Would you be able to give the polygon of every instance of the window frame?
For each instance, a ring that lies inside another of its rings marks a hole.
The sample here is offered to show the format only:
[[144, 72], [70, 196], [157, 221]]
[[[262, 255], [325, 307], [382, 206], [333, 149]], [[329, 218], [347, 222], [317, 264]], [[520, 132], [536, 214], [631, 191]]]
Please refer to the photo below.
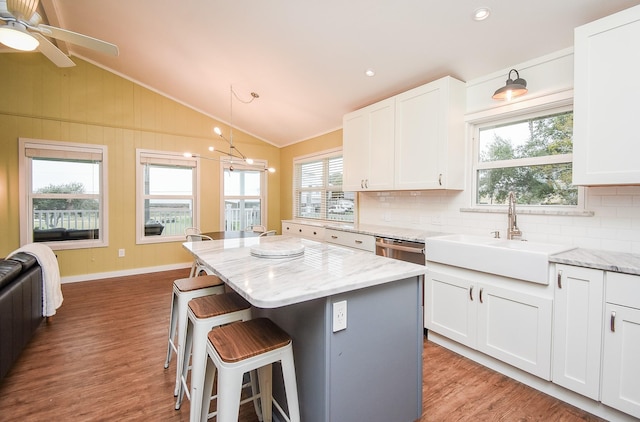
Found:
[[[484, 162], [479, 161], [479, 135], [481, 128], [504, 125], [510, 123], [514, 123], [528, 119], [561, 113], [573, 110], [573, 100], [572, 91], [549, 99], [545, 98], [540, 98], [506, 106], [487, 112], [466, 117], [469, 136], [472, 145], [470, 158], [471, 168], [470, 176], [471, 194], [470, 202], [472, 210], [487, 211], [506, 209], [507, 205], [503, 204], [477, 204], [478, 190], [478, 181], [477, 172], [481, 170], [499, 168], [532, 166], [550, 164], [572, 163], [573, 154], [563, 154], [507, 160]], [[579, 212], [585, 210], [585, 191], [583, 186], [577, 186], [577, 197], [578, 201], [576, 205], [538, 205], [518, 204], [519, 211], [547, 214], [554, 211], [561, 212]], [[502, 111], [506, 107], [507, 111]]]
[[48, 246], [53, 250], [66, 250], [105, 247], [109, 246], [108, 185], [108, 147], [103, 145], [25, 138], [19, 138], [19, 184], [20, 198], [19, 202], [20, 216], [20, 244], [24, 245], [33, 242], [33, 178], [32, 157], [27, 156], [27, 149], [49, 150], [55, 155], [63, 153], [97, 154], [101, 155], [99, 170], [100, 183], [100, 194], [82, 194], [78, 197], [87, 198], [99, 197], [99, 239], [85, 239], [43, 242], [37, 242]]
[[[296, 185], [302, 180], [297, 180], [297, 166], [307, 163], [322, 161], [325, 169], [328, 167], [328, 161], [335, 158], [343, 157], [343, 149], [339, 147], [293, 158], [292, 187], [292, 215], [294, 219], [338, 223], [347, 223], [349, 224], [356, 223], [356, 219], [358, 206], [358, 195], [354, 193], [353, 208], [353, 220], [328, 219], [328, 209], [326, 201], [326, 193], [330, 191], [335, 192], [349, 192], [344, 190], [341, 184], [338, 191], [337, 186], [329, 186], [328, 181], [329, 173], [324, 171], [323, 178], [323, 187], [314, 187], [306, 189]], [[320, 191], [322, 195], [321, 207], [320, 212], [321, 218], [312, 218], [305, 216], [300, 216], [298, 212], [300, 208], [298, 195], [300, 191]]]
[[[227, 198], [232, 199], [253, 199], [258, 198], [260, 201], [260, 217], [261, 221], [260, 225], [267, 227], [267, 198], [268, 200], [267, 189], [268, 184], [267, 181], [267, 162], [263, 160], [254, 160], [253, 165], [245, 164], [236, 160], [224, 159], [220, 159], [220, 194], [221, 198], [220, 205], [220, 225], [226, 232], [225, 215], [225, 202]], [[242, 196], [234, 195], [229, 197], [225, 196], [225, 188], [224, 183], [225, 175], [225, 171], [230, 169], [231, 165], [235, 170], [244, 171], [255, 171], [260, 172], [260, 193], [259, 197], [254, 195], [248, 196]], [[240, 230], [241, 231], [250, 229], [246, 227]]]
[[200, 161], [199, 157], [188, 157], [183, 154], [185, 153], [177, 152], [143, 149], [136, 149], [136, 244], [153, 244], [157, 243], [182, 242], [185, 240], [185, 233], [180, 233], [167, 236], [145, 236], [145, 225], [144, 212], [146, 199], [160, 199], [166, 196], [146, 195], [144, 189], [144, 184], [145, 180], [143, 158], [150, 161], [153, 164], [183, 167], [188, 163], [194, 170], [192, 176], [192, 193], [190, 196], [178, 195], [173, 195], [174, 198], [191, 198], [193, 206], [192, 227], [200, 227], [199, 197], [200, 191]]

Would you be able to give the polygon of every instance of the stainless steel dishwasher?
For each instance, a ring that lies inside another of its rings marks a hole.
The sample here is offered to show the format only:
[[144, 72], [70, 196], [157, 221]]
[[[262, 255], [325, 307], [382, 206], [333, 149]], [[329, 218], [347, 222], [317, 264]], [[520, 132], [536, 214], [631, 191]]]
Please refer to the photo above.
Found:
[[383, 256], [391, 258], [414, 263], [422, 265], [426, 265], [425, 247], [425, 243], [414, 242], [387, 238], [377, 237], [375, 242], [376, 246], [376, 255]]

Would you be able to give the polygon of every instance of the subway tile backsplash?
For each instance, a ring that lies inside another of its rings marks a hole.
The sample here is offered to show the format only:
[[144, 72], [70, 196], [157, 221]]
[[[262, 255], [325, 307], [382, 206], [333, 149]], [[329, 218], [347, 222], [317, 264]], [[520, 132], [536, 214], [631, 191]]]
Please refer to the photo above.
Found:
[[[593, 216], [557, 215], [535, 215], [522, 213], [518, 215], [518, 224], [526, 240], [568, 244], [580, 247], [634, 253], [640, 253], [640, 186], [619, 186], [617, 187], [591, 187], [585, 189], [586, 210], [592, 212]], [[498, 230], [504, 238], [507, 221], [506, 213], [465, 212], [460, 210], [470, 207], [471, 199], [469, 193], [456, 191], [400, 191], [396, 192], [364, 192], [359, 195], [359, 223], [411, 228], [418, 227], [424, 230], [485, 235], [489, 236], [492, 231]]]

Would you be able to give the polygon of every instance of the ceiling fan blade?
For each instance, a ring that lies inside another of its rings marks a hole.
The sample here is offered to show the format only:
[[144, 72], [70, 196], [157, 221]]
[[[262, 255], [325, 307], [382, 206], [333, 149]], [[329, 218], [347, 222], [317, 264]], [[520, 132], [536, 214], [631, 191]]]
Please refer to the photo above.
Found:
[[35, 31], [30, 34], [38, 39], [39, 43], [38, 50], [42, 53], [58, 67], [72, 67], [76, 64], [53, 44], [43, 36]]
[[71, 31], [43, 24], [36, 26], [41, 32], [44, 35], [80, 46], [101, 52], [109, 55], [116, 56], [119, 54], [118, 47], [114, 44], [85, 35]]

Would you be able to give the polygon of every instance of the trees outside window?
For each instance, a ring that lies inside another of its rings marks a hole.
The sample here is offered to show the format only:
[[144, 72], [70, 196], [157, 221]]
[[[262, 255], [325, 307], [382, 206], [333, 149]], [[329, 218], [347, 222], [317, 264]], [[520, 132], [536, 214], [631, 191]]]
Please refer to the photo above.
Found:
[[478, 126], [476, 134], [476, 158], [474, 164], [476, 188], [476, 205], [506, 204], [509, 191], [515, 192], [519, 204], [538, 206], [576, 206], [578, 202], [578, 188], [572, 185], [572, 153], [573, 113], [570, 109], [565, 111], [496, 124]]

